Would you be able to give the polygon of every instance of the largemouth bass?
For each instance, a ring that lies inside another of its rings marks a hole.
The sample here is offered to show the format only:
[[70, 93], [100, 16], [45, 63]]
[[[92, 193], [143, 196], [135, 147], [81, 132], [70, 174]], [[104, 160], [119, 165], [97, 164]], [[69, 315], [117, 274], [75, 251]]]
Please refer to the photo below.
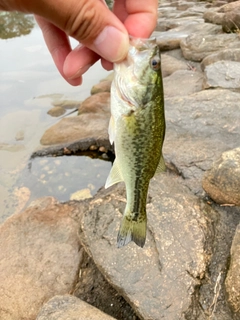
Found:
[[123, 61], [114, 65], [114, 69], [115, 73], [111, 88], [111, 117], [109, 125], [109, 134], [110, 142], [114, 144], [116, 158], [106, 182], [106, 188], [121, 181], [125, 181], [127, 202], [123, 218], [117, 238], [118, 247], [124, 246], [133, 240], [138, 246], [143, 247], [146, 239], [146, 228], [147, 224], [146, 207], [147, 196], [150, 179], [153, 177], [156, 171], [165, 171], [165, 166], [162, 154], [162, 148], [165, 131], [164, 100], [161, 68], [160, 49], [156, 43], [156, 39], [139, 39], [131, 38], [129, 50], [127, 58]]

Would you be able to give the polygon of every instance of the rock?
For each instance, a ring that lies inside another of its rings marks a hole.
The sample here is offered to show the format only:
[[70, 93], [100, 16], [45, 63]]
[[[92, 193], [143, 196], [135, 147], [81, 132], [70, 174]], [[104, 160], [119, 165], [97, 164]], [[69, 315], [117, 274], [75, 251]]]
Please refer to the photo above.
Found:
[[73, 216], [77, 214], [77, 210], [69, 204], [58, 204], [55, 199], [49, 197], [36, 200], [22, 213], [14, 215], [4, 222], [0, 227], [0, 319], [9, 320], [22, 320], [26, 319], [31, 320], [36, 319], [36, 316], [44, 302], [58, 294], [65, 294], [72, 291], [78, 275], [79, 261], [80, 257], [79, 254], [80, 244], [77, 235], [78, 225]]
[[[94, 113], [87, 114], [87, 113], [80, 116], [65, 118], [61, 119], [58, 123], [49, 128], [44, 134], [40, 141], [43, 146], [60, 144], [58, 145], [62, 146], [63, 144], [67, 145], [76, 143], [81, 150], [81, 143], [83, 145], [82, 148], [86, 150], [85, 144], [89, 147], [93, 144], [98, 140], [108, 140], [108, 131], [107, 131], [109, 119], [102, 116], [98, 113], [94, 114]], [[68, 148], [71, 150], [71, 147]]]
[[209, 65], [205, 68], [203, 85], [204, 89], [209, 88], [214, 88], [218, 87], [222, 88], [235, 89], [240, 88], [240, 80], [239, 76], [240, 72], [240, 62], [232, 61], [218, 61]]
[[19, 188], [15, 188], [14, 192], [14, 196], [16, 197], [17, 202], [17, 206], [15, 210], [15, 214], [21, 212], [25, 207], [30, 198], [31, 194], [31, 191], [26, 187], [21, 187]]
[[210, 23], [216, 24], [218, 25], [222, 25], [223, 17], [224, 17], [224, 13], [219, 12], [219, 8], [211, 8], [204, 13], [203, 17], [205, 22]]
[[89, 213], [84, 215], [81, 225], [80, 238], [88, 252], [93, 258], [97, 266], [108, 280], [130, 303], [141, 319], [182, 319], [185, 312], [191, 308], [193, 297], [200, 280], [204, 277], [209, 261], [209, 257], [204, 248], [206, 238], [211, 237], [204, 216], [204, 210], [210, 210], [186, 189], [180, 183], [179, 178], [173, 175], [163, 174], [153, 179], [150, 185], [149, 196], [149, 202], [147, 206], [148, 220], [148, 228], [147, 239], [144, 249], [139, 248], [133, 243], [120, 249], [116, 249], [116, 238], [126, 201], [122, 185], [115, 186], [108, 191], [103, 190], [81, 210], [85, 212], [88, 207]]
[[177, 59], [171, 56], [166, 54], [162, 54], [161, 57], [162, 75], [164, 77], [166, 77], [178, 70], [187, 70], [188, 68], [187, 64], [183, 61]]
[[171, 29], [176, 28], [181, 26], [185, 26], [190, 24], [191, 23], [201, 23], [201, 25], [204, 21], [202, 18], [196, 17], [193, 19], [192, 17], [176, 18], [162, 18], [162, 17], [158, 19], [156, 28], [154, 29], [157, 31], [167, 31]]
[[237, 1], [233, 1], [235, 2], [228, 3], [224, 5], [219, 8], [219, 12], [221, 12], [225, 13], [235, 11], [239, 9], [240, 9], [240, 2], [239, 0]]
[[52, 108], [46, 113], [52, 116], [53, 117], [58, 117], [62, 115], [66, 112], [66, 108], [65, 110], [64, 108], [60, 106], [56, 106]]
[[221, 28], [221, 27], [212, 24], [202, 23], [190, 23], [170, 30], [166, 32], [159, 32], [154, 34], [157, 38], [157, 42], [162, 50], [170, 50], [175, 49], [180, 47], [180, 41], [185, 38], [192, 34], [203, 34], [201, 35], [210, 34], [216, 34], [220, 32]]
[[232, 243], [231, 252], [231, 256], [230, 265], [225, 283], [226, 290], [228, 295], [228, 300], [236, 317], [240, 318], [240, 224], [239, 224], [236, 230], [236, 232]]
[[70, 200], [78, 200], [76, 201], [83, 200], [88, 198], [92, 198], [91, 191], [87, 188], [74, 192], [70, 197]]
[[237, 49], [228, 49], [222, 50], [213, 54], [209, 55], [202, 60], [201, 65], [202, 70], [204, 70], [206, 66], [207, 66], [213, 63], [223, 60], [232, 61], [236, 61], [240, 62], [240, 49], [236, 48]]
[[81, 102], [76, 100], [60, 99], [55, 98], [53, 102], [52, 101], [52, 105], [57, 107], [61, 107], [65, 109], [75, 109], [80, 107], [78, 106], [82, 103]]
[[108, 80], [104, 80], [106, 81], [102, 81], [92, 87], [91, 91], [91, 95], [102, 92], [110, 92], [111, 84], [112, 81]]
[[231, 32], [237, 32], [237, 34], [240, 30], [240, 21], [239, 23], [240, 15], [240, 9], [238, 6], [237, 11], [235, 8], [233, 11], [227, 12], [224, 15], [222, 22], [222, 27], [223, 31], [228, 33]]
[[61, 296], [60, 295], [54, 297], [47, 302], [43, 307], [35, 320], [77, 320], [113, 320], [116, 319], [104, 313], [96, 308], [85, 302], [73, 296], [69, 295]]
[[185, 59], [196, 61], [201, 61], [207, 56], [218, 51], [228, 48], [228, 49], [237, 48], [239, 47], [239, 39], [238, 35], [234, 34], [224, 34], [208, 35], [204, 36], [203, 34], [192, 34], [186, 38], [181, 41], [180, 45]]
[[80, 299], [92, 305], [109, 315], [119, 320], [140, 320], [136, 314], [131, 307], [117, 291], [112, 287], [99, 270], [91, 257], [87, 254], [82, 247], [81, 252], [80, 276], [78, 280], [74, 291], [74, 295]]
[[106, 117], [110, 115], [110, 93], [108, 92], [99, 92], [101, 93], [97, 93], [84, 100], [79, 108], [78, 114], [80, 115], [84, 113], [98, 113], [100, 114], [105, 113]]
[[239, 147], [240, 135], [239, 106], [240, 94], [229, 90], [219, 89], [213, 90], [206, 90], [195, 93], [188, 96], [181, 96], [165, 98], [165, 108], [167, 123], [167, 127], [165, 140], [163, 148], [163, 153], [167, 162], [171, 163], [176, 170], [183, 178], [182, 183], [188, 186], [194, 194], [202, 195], [203, 191], [201, 185], [202, 177], [205, 171], [211, 168], [213, 161], [217, 160], [221, 153], [231, 149]]
[[203, 74], [199, 72], [195, 71], [185, 70], [179, 70], [177, 71], [176, 71], [171, 75], [165, 78], [164, 78], [163, 82], [164, 86], [164, 93], [165, 97], [183, 96], [193, 94], [191, 93], [197, 92], [202, 90], [203, 76]]
[[105, 92], [96, 94], [84, 100], [79, 108], [79, 116], [66, 118], [61, 119], [58, 123], [49, 128], [44, 134], [40, 141], [42, 145], [63, 145], [70, 150], [77, 148], [69, 146], [69, 144], [74, 144], [80, 149], [86, 150], [92, 145], [101, 143], [107, 145], [107, 149], [111, 148], [108, 138], [108, 126], [110, 115], [109, 98], [110, 94]]
[[231, 204], [235, 205], [240, 206], [240, 148], [236, 148], [236, 149], [225, 152], [222, 155], [213, 165], [210, 171], [205, 174], [203, 180], [203, 188], [215, 202], [222, 204]]

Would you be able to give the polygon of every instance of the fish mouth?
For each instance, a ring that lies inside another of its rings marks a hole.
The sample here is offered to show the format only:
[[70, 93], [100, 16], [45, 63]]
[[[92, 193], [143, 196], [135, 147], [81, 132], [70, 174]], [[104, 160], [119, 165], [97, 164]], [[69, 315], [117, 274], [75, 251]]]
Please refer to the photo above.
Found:
[[137, 50], [141, 51], [150, 49], [156, 46], [157, 44], [156, 37], [144, 38], [137, 38], [133, 36], [129, 35], [129, 39], [130, 45], [134, 46]]

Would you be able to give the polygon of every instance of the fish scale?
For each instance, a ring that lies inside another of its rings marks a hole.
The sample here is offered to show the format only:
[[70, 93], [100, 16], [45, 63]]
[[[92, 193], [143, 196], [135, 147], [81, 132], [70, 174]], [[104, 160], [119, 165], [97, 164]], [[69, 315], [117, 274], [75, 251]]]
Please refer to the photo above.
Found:
[[123, 246], [132, 241], [143, 248], [146, 237], [146, 227], [147, 223], [146, 208], [147, 195], [150, 180], [154, 175], [156, 171], [163, 171], [165, 167], [162, 155], [162, 148], [165, 131], [164, 104], [162, 79], [160, 59], [160, 51], [155, 39], [137, 39], [131, 38], [129, 52], [127, 58], [120, 63], [114, 65], [115, 75], [112, 83], [111, 92], [111, 118], [109, 126], [109, 131], [110, 141], [114, 143], [115, 153], [116, 157], [105, 186], [108, 187], [118, 182], [125, 181], [127, 202], [117, 239], [118, 247]]

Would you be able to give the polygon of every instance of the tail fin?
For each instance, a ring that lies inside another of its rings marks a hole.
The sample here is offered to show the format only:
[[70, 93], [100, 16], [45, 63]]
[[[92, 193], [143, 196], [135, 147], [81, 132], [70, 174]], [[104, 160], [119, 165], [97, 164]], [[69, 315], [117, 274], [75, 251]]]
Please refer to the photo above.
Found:
[[118, 247], [119, 248], [128, 244], [129, 242], [134, 241], [138, 246], [143, 247], [145, 243], [146, 237], [146, 229], [147, 223], [146, 214], [144, 218], [145, 219], [139, 219], [135, 220], [131, 219], [131, 217], [124, 215], [120, 228], [117, 239], [117, 243]]

